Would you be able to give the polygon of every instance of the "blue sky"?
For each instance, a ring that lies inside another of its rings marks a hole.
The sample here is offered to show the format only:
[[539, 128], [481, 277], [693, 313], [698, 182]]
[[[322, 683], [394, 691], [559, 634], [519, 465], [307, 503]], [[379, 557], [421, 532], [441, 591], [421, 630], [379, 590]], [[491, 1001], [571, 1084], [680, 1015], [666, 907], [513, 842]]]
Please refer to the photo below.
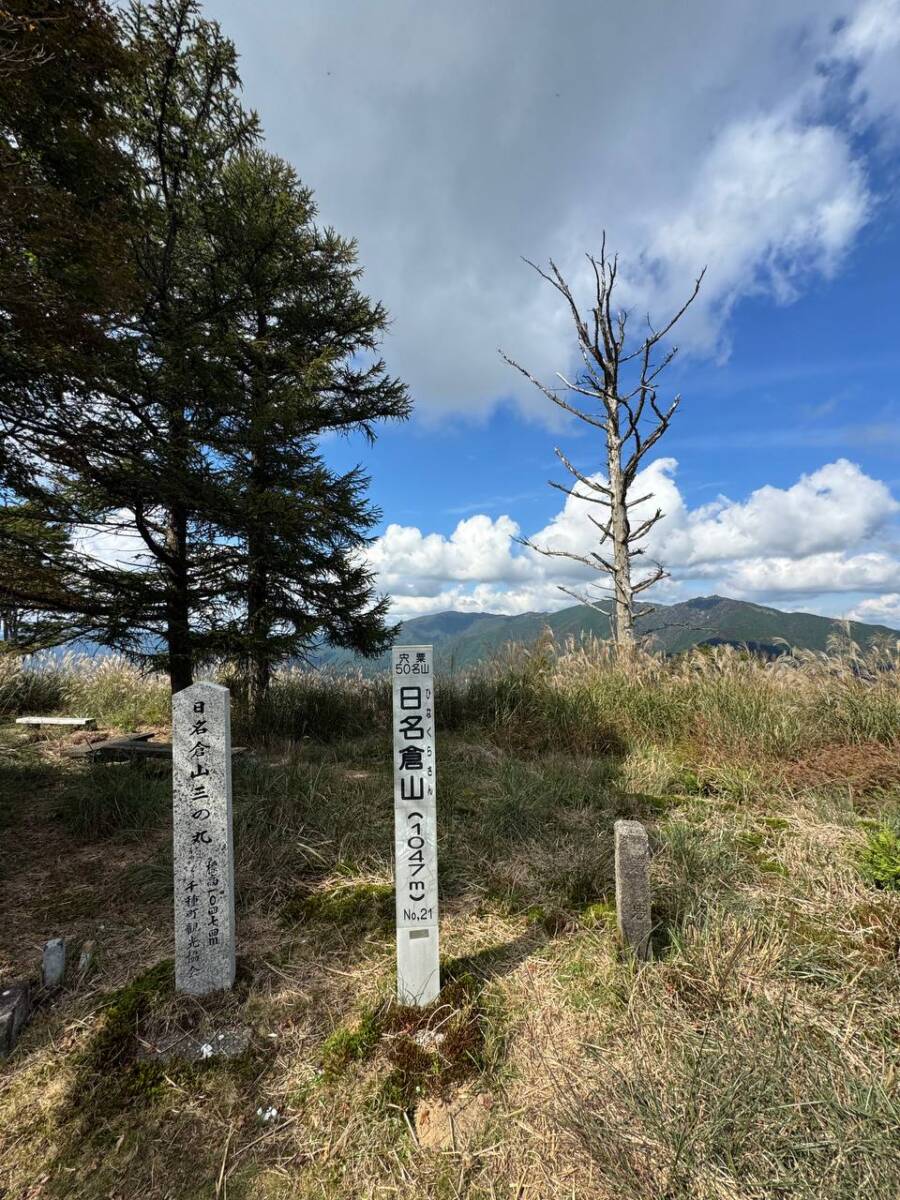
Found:
[[498, 358], [499, 346], [548, 382], [572, 366], [574, 338], [553, 292], [520, 259], [553, 257], [577, 288], [584, 282], [583, 254], [597, 249], [603, 228], [622, 259], [622, 303], [660, 319], [684, 296], [701, 266], [709, 269], [668, 377], [683, 404], [646, 477], [666, 512], [652, 547], [673, 574], [656, 592], [662, 602], [715, 591], [785, 608], [878, 620], [900, 628], [900, 418], [900, 0], [796, 0], [790, 4], [637, 1], [626, 8], [597, 0], [445, 2], [334, 0], [210, 0], [205, 9], [237, 43], [247, 102], [259, 110], [270, 148], [288, 158], [317, 196], [322, 221], [358, 238], [367, 291], [386, 303], [394, 322], [382, 350], [390, 368], [409, 384], [417, 409], [411, 423], [385, 428], [371, 451], [356, 440], [328, 442], [326, 452], [337, 466], [363, 461], [384, 516], [371, 559], [400, 616], [458, 608], [513, 612], [571, 604], [556, 585], [585, 582], [515, 544], [517, 533], [583, 549], [593, 535], [576, 506], [546, 484], [564, 478], [552, 452], [558, 444], [588, 473], [602, 470], [602, 447], [548, 410], [549, 403]]

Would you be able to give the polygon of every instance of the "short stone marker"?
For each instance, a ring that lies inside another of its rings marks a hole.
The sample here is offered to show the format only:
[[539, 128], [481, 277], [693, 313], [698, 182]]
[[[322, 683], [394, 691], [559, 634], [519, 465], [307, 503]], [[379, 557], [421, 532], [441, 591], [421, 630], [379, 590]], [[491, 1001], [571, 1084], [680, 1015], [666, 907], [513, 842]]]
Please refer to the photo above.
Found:
[[234, 981], [235, 968], [230, 701], [229, 689], [213, 683], [199, 682], [173, 695], [173, 841], [176, 963], [176, 990], [198, 995], [231, 988]]
[[75, 728], [96, 729], [96, 719], [92, 717], [56, 717], [30, 716], [16, 718], [16, 724], [31, 726], [58, 726]]
[[435, 760], [433, 652], [431, 646], [399, 646], [392, 650], [395, 846], [396, 935], [397, 939], [397, 999], [403, 1004], [424, 1006], [432, 1002], [440, 992], [438, 891], [436, 829], [436, 767]]
[[30, 985], [26, 982], [15, 982], [0, 988], [0, 1058], [7, 1058], [16, 1045], [21, 1030], [27, 1021], [31, 1011]]
[[649, 952], [652, 926], [649, 872], [650, 854], [646, 829], [640, 822], [629, 820], [617, 820], [614, 826], [616, 902], [619, 934], [624, 944], [632, 950], [638, 959], [647, 959]]
[[66, 953], [65, 942], [63, 938], [55, 938], [48, 941], [44, 946], [42, 964], [42, 982], [45, 989], [61, 985], [65, 974]]

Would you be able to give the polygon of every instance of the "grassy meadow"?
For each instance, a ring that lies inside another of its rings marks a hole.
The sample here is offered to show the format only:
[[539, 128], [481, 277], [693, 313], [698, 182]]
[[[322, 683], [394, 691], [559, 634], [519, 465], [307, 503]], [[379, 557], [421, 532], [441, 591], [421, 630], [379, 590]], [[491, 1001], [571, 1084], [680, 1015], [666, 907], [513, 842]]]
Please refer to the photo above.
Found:
[[[64, 934], [74, 969], [79, 942], [96, 942], [96, 968], [42, 999], [13, 1056], [0, 1067], [0, 1196], [164, 1200], [377, 1197], [498, 1200], [759, 1200], [770, 1197], [891, 1200], [900, 1194], [900, 661], [895, 648], [863, 655], [850, 644], [766, 664], [727, 648], [617, 663], [603, 643], [556, 645], [547, 638], [462, 677], [437, 679], [439, 856], [444, 993], [429, 1010], [394, 1005], [390, 681], [282, 672], [263, 712], [249, 720], [238, 679], [221, 678], [233, 688], [234, 739], [251, 749], [234, 767], [238, 974], [232, 993], [203, 1002], [173, 993], [169, 764], [89, 764], [64, 754], [84, 734], [27, 730], [12, 723], [19, 712], [95, 715], [102, 730], [168, 730], [168, 686], [117, 660], [65, 660], [36, 669], [0, 661], [0, 979], [34, 975], [44, 940]], [[653, 849], [654, 959], [640, 967], [621, 951], [615, 932], [611, 824], [626, 815], [647, 824]], [[142, 1056], [142, 1046], [166, 1031], [234, 1026], [252, 1029], [248, 1052], [233, 1061], [164, 1065]]]

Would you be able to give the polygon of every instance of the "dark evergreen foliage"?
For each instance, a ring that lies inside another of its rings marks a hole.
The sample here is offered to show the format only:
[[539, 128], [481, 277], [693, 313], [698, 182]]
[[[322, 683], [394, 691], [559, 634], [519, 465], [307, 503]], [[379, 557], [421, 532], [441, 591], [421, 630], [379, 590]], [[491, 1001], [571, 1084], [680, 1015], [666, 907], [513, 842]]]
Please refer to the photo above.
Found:
[[[368, 480], [361, 467], [341, 475], [329, 469], [317, 445], [322, 433], [360, 431], [372, 439], [376, 420], [406, 417], [410, 407], [403, 384], [388, 376], [376, 348], [387, 314], [359, 292], [355, 243], [316, 226], [313, 198], [288, 165], [258, 149], [258, 121], [240, 102], [236, 50], [194, 0], [134, 0], [115, 22], [102, 4], [79, 3], [85, 33], [66, 50], [72, 88], [90, 92], [78, 138], [51, 107], [48, 82], [18, 83], [47, 69], [40, 53], [18, 55], [10, 78], [0, 77], [6, 150], [17, 166], [20, 192], [34, 177], [31, 144], [49, 143], [61, 163], [69, 160], [56, 143], [68, 138], [88, 164], [68, 174], [70, 238], [48, 219], [35, 250], [27, 197], [7, 220], [15, 225], [18, 260], [4, 259], [0, 285], [0, 477], [9, 514], [0, 563], [19, 554], [24, 568], [6, 572], [5, 610], [31, 609], [30, 620], [17, 623], [17, 645], [47, 645], [83, 634], [169, 670], [173, 690], [189, 685], [196, 663], [218, 656], [250, 667], [254, 694], [264, 693], [274, 663], [302, 653], [320, 638], [371, 655], [386, 645], [386, 601], [377, 597], [361, 552], [378, 514], [366, 501]], [[102, 255], [91, 218], [110, 207], [108, 256]], [[24, 286], [19, 268], [33, 258], [36, 283]], [[65, 319], [47, 320], [52, 299]]]
[[254, 150], [230, 162], [206, 226], [216, 268], [211, 282], [218, 296], [216, 329], [212, 341], [232, 390], [228, 416], [217, 430], [216, 455], [228, 481], [228, 497], [219, 519], [233, 536], [219, 547], [221, 589], [239, 615], [227, 631], [227, 642], [251, 668], [251, 687], [256, 696], [266, 691], [272, 665], [283, 658], [302, 656], [319, 637], [367, 655], [381, 652], [393, 632], [385, 628], [386, 599], [374, 599], [374, 581], [360, 553], [379, 514], [365, 501], [368, 480], [360, 467], [339, 475], [327, 466], [316, 444], [322, 433], [362, 431], [371, 441], [376, 420], [406, 418], [410, 406], [404, 386], [388, 374], [375, 348], [386, 323], [384, 308], [359, 293], [355, 243], [315, 224], [314, 199], [285, 161]]

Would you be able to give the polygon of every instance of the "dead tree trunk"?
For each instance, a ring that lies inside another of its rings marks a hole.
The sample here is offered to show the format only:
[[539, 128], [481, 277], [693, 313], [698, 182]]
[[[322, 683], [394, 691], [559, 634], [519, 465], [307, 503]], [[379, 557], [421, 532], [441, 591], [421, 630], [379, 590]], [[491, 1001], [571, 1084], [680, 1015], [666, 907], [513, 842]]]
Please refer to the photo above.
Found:
[[[502, 358], [537, 386], [552, 403], [602, 433], [606, 455], [606, 478], [590, 475], [576, 468], [559, 448], [554, 452], [574, 479], [572, 487], [551, 481], [553, 488], [601, 508], [600, 516], [587, 515], [598, 531], [598, 546], [585, 555], [538, 545], [525, 538], [521, 543], [546, 556], [569, 558], [606, 577], [608, 582], [600, 586], [603, 602], [560, 585], [560, 590], [608, 617], [617, 649], [628, 653], [635, 645], [635, 619], [654, 611], [648, 605], [636, 613], [636, 598], [669, 574], [658, 561], [647, 574], [635, 578], [633, 561], [646, 553], [640, 543], [664, 514], [658, 509], [632, 527], [629, 511], [654, 499], [651, 493], [633, 499], [630, 493], [643, 459], [665, 433], [681, 400], [677, 394], [667, 407], [660, 407], [656, 380], [678, 351], [672, 346], [655, 362], [652, 355], [698, 295], [705, 270], [700, 273], [686, 302], [665, 325], [656, 331], [647, 316], [647, 334], [640, 341], [627, 343], [627, 311], [613, 312], [612, 297], [618, 270], [617, 256], [607, 259], [604, 234], [599, 260], [588, 254], [594, 279], [594, 293], [589, 314], [583, 315], [566, 280], [551, 260], [549, 273], [528, 263], [564, 297], [574, 322], [583, 369], [573, 381], [558, 373], [563, 388], [549, 388], [501, 351]], [[588, 406], [565, 399], [566, 392], [588, 400]]]

